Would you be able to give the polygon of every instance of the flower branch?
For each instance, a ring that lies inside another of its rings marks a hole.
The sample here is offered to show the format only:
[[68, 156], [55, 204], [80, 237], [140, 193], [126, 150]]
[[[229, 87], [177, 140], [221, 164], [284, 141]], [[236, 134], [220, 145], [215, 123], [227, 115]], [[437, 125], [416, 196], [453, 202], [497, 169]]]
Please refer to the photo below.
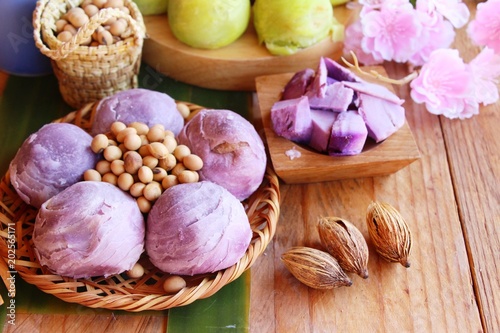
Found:
[[368, 72], [364, 70], [359, 66], [359, 62], [357, 57], [355, 53], [351, 49], [350, 54], [353, 60], [354, 64], [350, 62], [343, 57], [341, 57], [342, 61], [350, 68], [354, 69], [360, 74], [365, 75], [380, 81], [391, 84], [398, 85], [404, 85], [409, 83], [413, 80], [418, 76], [418, 72], [413, 72], [407, 76], [401, 79], [393, 79], [382, 75], [375, 70], [371, 70]]

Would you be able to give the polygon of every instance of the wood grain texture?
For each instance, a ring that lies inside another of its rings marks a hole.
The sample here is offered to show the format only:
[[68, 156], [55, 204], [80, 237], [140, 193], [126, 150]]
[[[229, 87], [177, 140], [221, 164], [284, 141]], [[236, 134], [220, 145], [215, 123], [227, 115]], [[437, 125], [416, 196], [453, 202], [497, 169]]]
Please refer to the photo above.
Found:
[[106, 333], [141, 332], [166, 332], [166, 326], [167, 318], [162, 316], [136, 316], [132, 315], [128, 316], [122, 315], [85, 315], [77, 316], [73, 315], [51, 314], [29, 314], [21, 313], [16, 315], [15, 325], [5, 324], [3, 333], [12, 333], [17, 332], [22, 333], [26, 332], [35, 333], [56, 333], [79, 332]]
[[[393, 173], [418, 159], [420, 155], [408, 123], [404, 124], [402, 128], [381, 143], [377, 144], [372, 140], [368, 141], [362, 153], [354, 156], [337, 156], [333, 157], [326, 154], [321, 154], [303, 145], [298, 144], [279, 136], [274, 132], [271, 120], [271, 109], [274, 103], [280, 100], [283, 88], [290, 79], [294, 73], [286, 73], [257, 77], [256, 82], [257, 96], [268, 149], [275, 172], [286, 184], [318, 182], [352, 178], [358, 178], [385, 175]], [[296, 149], [301, 156], [292, 160], [286, 155], [287, 150]], [[383, 75], [387, 75], [382, 67], [374, 67], [370, 68], [377, 71]]]
[[[270, 74], [294, 72], [305, 67], [316, 67], [320, 56], [328, 56], [334, 59], [341, 58], [343, 43], [333, 42], [329, 37], [311, 47], [289, 56], [272, 56], [263, 45], [259, 45], [256, 33], [251, 23], [246, 31], [238, 40], [227, 46], [219, 49], [211, 50], [198, 49], [190, 47], [176, 39], [169, 28], [167, 15], [144, 16], [148, 37], [144, 43], [142, 60], [146, 63], [160, 72], [179, 81], [207, 88], [223, 90], [238, 90], [251, 91], [255, 90], [255, 77]], [[350, 21], [353, 14], [343, 6], [335, 7], [335, 16], [340, 23], [346, 23]]]
[[[446, 144], [459, 214], [472, 268], [473, 281], [477, 299], [480, 306], [481, 316], [486, 332], [500, 332], [500, 141], [498, 133], [500, 126], [500, 102], [480, 108], [480, 114], [464, 121], [441, 118], [441, 125]], [[465, 30], [460, 30], [457, 34], [454, 46], [459, 49], [464, 60], [468, 62], [480, 52], [479, 47], [470, 47], [470, 42]], [[469, 1], [468, 6], [474, 14], [474, 2]]]
[[[429, 114], [422, 105], [412, 105], [412, 112], [406, 115], [422, 157], [407, 167], [391, 175], [371, 178], [342, 180], [316, 184], [281, 185], [282, 211], [275, 239], [251, 269], [250, 332], [408, 332], [500, 332], [500, 251], [500, 185], [500, 143], [497, 132], [500, 125], [500, 101], [493, 105], [481, 108], [479, 115], [465, 121], [445, 119]], [[372, 199], [388, 201], [401, 211], [413, 231], [414, 247], [410, 257], [412, 266], [407, 270], [398, 264], [389, 264], [379, 258], [368, 239], [370, 249], [369, 278], [365, 280], [352, 275], [354, 284], [350, 287], [327, 291], [315, 291], [301, 285], [285, 269], [279, 258], [284, 251], [294, 245], [318, 246], [319, 238], [315, 226], [319, 215], [336, 215], [350, 220], [368, 237], [364, 221], [367, 206]], [[165, 318], [136, 315], [119, 316], [89, 315], [17, 314], [16, 328], [4, 325], [4, 332], [62, 332], [66, 327], [78, 332], [122, 331], [127, 332], [165, 332]], [[477, 52], [460, 30], [456, 44], [462, 55], [468, 62]], [[385, 69], [392, 78], [404, 77], [408, 72], [404, 65], [385, 64]], [[408, 86], [395, 88], [397, 94], [411, 104]], [[0, 73], [0, 95], [7, 76]], [[465, 1], [472, 10], [476, 2]], [[257, 113], [253, 119], [260, 121]]]

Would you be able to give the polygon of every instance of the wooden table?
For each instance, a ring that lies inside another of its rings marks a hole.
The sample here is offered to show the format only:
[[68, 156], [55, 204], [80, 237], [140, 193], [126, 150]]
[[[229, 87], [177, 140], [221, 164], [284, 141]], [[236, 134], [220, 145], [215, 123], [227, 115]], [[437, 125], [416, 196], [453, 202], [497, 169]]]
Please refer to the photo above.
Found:
[[[390, 176], [299, 185], [281, 184], [282, 203], [281, 214], [276, 235], [264, 254], [251, 269], [249, 323], [249, 332], [500, 332], [500, 140], [497, 132], [500, 125], [500, 103], [481, 108], [479, 115], [467, 120], [451, 120], [428, 113], [423, 106], [414, 104], [409, 95], [409, 86], [395, 87], [398, 96], [406, 100], [407, 118], [421, 153], [421, 159]], [[326, 215], [340, 216], [356, 224], [368, 240], [370, 251], [369, 278], [365, 280], [352, 274], [353, 286], [327, 291], [310, 290], [293, 278], [280, 261], [280, 255], [292, 246], [301, 245], [316, 246], [319, 240], [316, 228], [318, 217]], [[18, 314], [15, 327], [5, 324], [3, 332], [166, 332], [167, 317], [159, 315], [115, 315], [107, 312], [88, 315]], [[404, 215], [413, 233], [413, 249], [410, 268], [385, 262], [377, 256], [369, 239], [364, 220], [367, 206], [373, 200], [388, 201]], [[467, 62], [480, 51], [469, 44], [464, 31], [460, 31], [455, 45]], [[389, 76], [399, 78], [408, 74], [404, 65], [384, 64]], [[8, 82], [8, 76], [0, 72], [0, 93]], [[20, 131], [28, 131], [22, 124], [16, 123]], [[474, 3], [468, 2], [472, 11]]]

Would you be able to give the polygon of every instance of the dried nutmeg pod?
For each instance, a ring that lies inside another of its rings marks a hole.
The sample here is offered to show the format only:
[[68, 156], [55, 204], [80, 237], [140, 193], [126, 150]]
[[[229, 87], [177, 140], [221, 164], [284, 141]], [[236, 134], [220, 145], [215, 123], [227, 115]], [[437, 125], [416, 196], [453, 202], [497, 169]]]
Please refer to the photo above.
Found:
[[325, 248], [338, 262], [343, 270], [347, 272], [352, 272], [357, 274], [363, 278], [368, 278], [368, 261], [369, 253], [367, 244], [365, 239], [359, 230], [350, 222], [338, 217], [323, 217], [319, 219], [318, 228], [321, 243]]
[[409, 258], [412, 244], [411, 239], [411, 232], [406, 222], [400, 213], [394, 207], [387, 203], [373, 202], [368, 207], [366, 219], [370, 236], [377, 251], [383, 258], [391, 262], [398, 262], [406, 267], [410, 267]]
[[315, 289], [330, 289], [343, 286], [348, 286], [352, 285], [352, 281], [344, 272], [336, 260], [329, 254], [323, 251], [317, 249], [306, 247], [294, 247], [283, 254], [281, 258], [285, 265], [292, 275], [305, 285]]

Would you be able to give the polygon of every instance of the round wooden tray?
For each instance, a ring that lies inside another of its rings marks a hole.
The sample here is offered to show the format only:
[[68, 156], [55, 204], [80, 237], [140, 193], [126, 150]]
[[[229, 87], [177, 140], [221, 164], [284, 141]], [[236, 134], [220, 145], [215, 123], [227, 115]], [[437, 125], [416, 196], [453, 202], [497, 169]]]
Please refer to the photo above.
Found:
[[[272, 56], [263, 45], [259, 45], [256, 33], [251, 23], [245, 33], [237, 40], [228, 46], [214, 50], [207, 50], [192, 48], [176, 39], [169, 28], [167, 15], [144, 16], [148, 37], [144, 42], [142, 60], [161, 73], [179, 81], [202, 87], [221, 90], [250, 91], [255, 91], [255, 80], [258, 76], [299, 71], [307, 67], [316, 68], [321, 56], [326, 56], [335, 60], [339, 59], [342, 54], [343, 42], [335, 42], [329, 37], [313, 46], [288, 56]], [[354, 11], [348, 9], [344, 6], [336, 6], [334, 10], [334, 17], [345, 26], [354, 18]]]
[[[264, 251], [274, 235], [280, 212], [280, 202], [279, 181], [273, 170], [268, 167], [262, 184], [252, 196], [243, 202], [253, 231], [252, 241], [243, 257], [234, 265], [226, 269], [210, 274], [186, 276], [187, 286], [175, 294], [166, 294], [163, 290], [163, 281], [170, 275], [160, 271], [151, 264], [145, 254], [141, 257], [140, 262], [145, 268], [145, 276], [133, 280], [125, 274], [115, 275], [108, 277], [95, 277], [87, 279], [74, 279], [56, 275], [40, 265], [33, 251], [32, 232], [38, 210], [22, 201], [11, 184], [8, 172], [0, 181], [0, 257], [6, 263], [0, 263], [3, 271], [17, 272], [24, 280], [45, 292], [53, 295], [67, 302], [80, 304], [88, 307], [137, 312], [147, 310], [161, 310], [190, 304], [196, 300], [211, 296], [227, 284], [236, 279], [254, 264], [257, 259]], [[72, 123], [86, 130], [90, 129], [92, 116], [93, 102], [80, 109], [54, 121]], [[203, 108], [194, 104], [186, 103], [193, 113]]]

